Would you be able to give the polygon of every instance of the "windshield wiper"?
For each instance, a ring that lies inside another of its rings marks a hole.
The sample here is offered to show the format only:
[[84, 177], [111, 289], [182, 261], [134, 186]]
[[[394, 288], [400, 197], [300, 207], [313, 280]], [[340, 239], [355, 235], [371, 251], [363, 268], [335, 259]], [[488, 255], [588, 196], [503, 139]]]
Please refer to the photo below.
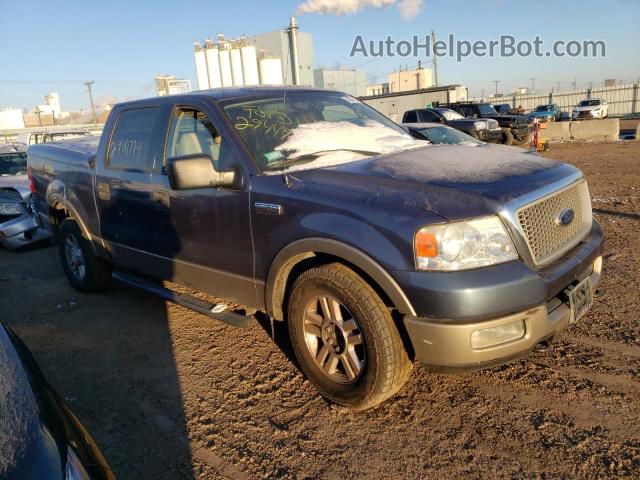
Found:
[[330, 149], [317, 151], [312, 153], [306, 154], [287, 160], [278, 163], [274, 165], [276, 170], [300, 163], [303, 163], [317, 159], [322, 153], [326, 153], [344, 151], [352, 152], [357, 153], [363, 155], [371, 156], [380, 154], [380, 152], [364, 150], [344, 148], [339, 148], [337, 149]]

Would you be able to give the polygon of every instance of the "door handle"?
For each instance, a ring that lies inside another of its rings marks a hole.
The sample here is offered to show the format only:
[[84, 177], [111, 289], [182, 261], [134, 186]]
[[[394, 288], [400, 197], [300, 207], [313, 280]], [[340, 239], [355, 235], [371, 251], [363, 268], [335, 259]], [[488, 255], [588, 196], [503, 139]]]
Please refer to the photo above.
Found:
[[110, 185], [107, 183], [98, 183], [97, 186], [99, 199], [106, 201], [110, 201]]
[[151, 193], [151, 197], [152, 201], [161, 205], [165, 207], [165, 208], [169, 208], [170, 204], [170, 198], [169, 193], [165, 190], [156, 190]]

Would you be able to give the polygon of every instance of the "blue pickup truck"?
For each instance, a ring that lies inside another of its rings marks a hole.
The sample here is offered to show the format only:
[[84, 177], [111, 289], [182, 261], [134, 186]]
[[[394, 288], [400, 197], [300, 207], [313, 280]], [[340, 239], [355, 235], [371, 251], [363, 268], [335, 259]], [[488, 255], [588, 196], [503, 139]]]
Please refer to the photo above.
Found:
[[[145, 289], [231, 325], [247, 327], [253, 310], [264, 311], [273, 320], [286, 322], [294, 352], [307, 378], [330, 400], [355, 409], [371, 408], [399, 391], [416, 362], [436, 371], [474, 370], [515, 360], [546, 344], [588, 311], [601, 274], [603, 233], [593, 217], [587, 184], [578, 168], [523, 151], [485, 143], [474, 147], [426, 144], [360, 101], [343, 93], [310, 88], [254, 87], [213, 90], [123, 103], [113, 108], [100, 139], [90, 138], [32, 146], [28, 151], [28, 171], [39, 214], [57, 231], [61, 260], [70, 283], [84, 293], [106, 288], [112, 278]], [[213, 304], [162, 287], [163, 279], [227, 300]]]

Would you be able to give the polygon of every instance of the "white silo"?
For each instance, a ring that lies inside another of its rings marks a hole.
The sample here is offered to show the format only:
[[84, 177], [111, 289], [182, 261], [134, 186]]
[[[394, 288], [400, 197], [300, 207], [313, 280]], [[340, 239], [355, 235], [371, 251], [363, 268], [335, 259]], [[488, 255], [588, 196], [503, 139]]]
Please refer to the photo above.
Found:
[[194, 42], [194, 56], [195, 62], [198, 87], [201, 91], [209, 88], [208, 76], [207, 69], [207, 63], [204, 51], [198, 42]]
[[258, 71], [257, 55], [255, 46], [243, 46], [241, 49], [242, 64], [243, 68], [244, 84], [247, 85], [259, 85], [260, 83]]
[[220, 70], [219, 55], [219, 50], [215, 47], [213, 43], [206, 43], [205, 56], [206, 56], [209, 88], [218, 88], [222, 87], [222, 82]]
[[233, 86], [233, 81], [231, 68], [230, 55], [229, 50], [226, 44], [221, 44], [219, 52], [219, 60], [222, 86], [225, 87]]
[[264, 85], [283, 85], [282, 67], [281, 58], [266, 58], [261, 58], [259, 62], [260, 83]]
[[232, 48], [230, 51], [230, 58], [232, 74], [233, 86], [240, 86], [244, 85], [243, 69], [242, 68], [241, 52], [239, 48]]

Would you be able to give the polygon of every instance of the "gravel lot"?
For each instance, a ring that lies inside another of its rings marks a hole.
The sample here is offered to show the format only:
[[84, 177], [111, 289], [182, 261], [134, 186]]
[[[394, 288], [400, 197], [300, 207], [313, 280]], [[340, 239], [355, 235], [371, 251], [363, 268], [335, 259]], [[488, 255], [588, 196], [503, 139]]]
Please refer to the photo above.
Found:
[[249, 331], [236, 330], [137, 290], [116, 286], [106, 295], [83, 295], [73, 291], [64, 278], [55, 246], [10, 253], [0, 249], [0, 318], [16, 330], [32, 350], [51, 383], [66, 398], [93, 435], [120, 479], [239, 478], [564, 478], [640, 478], [640, 236], [640, 142], [604, 144], [553, 145], [547, 156], [577, 164], [586, 174], [594, 200], [594, 210], [607, 235], [604, 275], [592, 311], [563, 335], [551, 349], [514, 364], [479, 373], [451, 376], [430, 374], [417, 367], [401, 393], [371, 412], [353, 413], [325, 402], [306, 381], [293, 362], [285, 330], [277, 325], [273, 341], [269, 323], [260, 317]]

